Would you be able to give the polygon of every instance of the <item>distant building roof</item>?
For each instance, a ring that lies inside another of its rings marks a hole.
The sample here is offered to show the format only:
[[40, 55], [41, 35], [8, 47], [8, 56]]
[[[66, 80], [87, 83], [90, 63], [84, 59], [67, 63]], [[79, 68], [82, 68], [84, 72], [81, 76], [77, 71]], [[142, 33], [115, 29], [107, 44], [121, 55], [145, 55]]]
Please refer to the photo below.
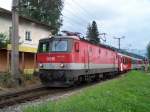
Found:
[[[43, 23], [36, 20], [34, 20], [30, 18], [22, 16], [18, 16], [21, 18], [19, 19], [23, 19], [27, 21], [35, 23], [39, 25], [41, 25], [48, 28], [49, 29], [51, 29], [51, 26], [46, 24], [47, 23]], [[0, 14], [7, 14], [7, 15], [11, 16], [12, 14], [12, 12], [3, 8], [0, 7]], [[1, 16], [2, 15], [0, 15], [0, 16]]]

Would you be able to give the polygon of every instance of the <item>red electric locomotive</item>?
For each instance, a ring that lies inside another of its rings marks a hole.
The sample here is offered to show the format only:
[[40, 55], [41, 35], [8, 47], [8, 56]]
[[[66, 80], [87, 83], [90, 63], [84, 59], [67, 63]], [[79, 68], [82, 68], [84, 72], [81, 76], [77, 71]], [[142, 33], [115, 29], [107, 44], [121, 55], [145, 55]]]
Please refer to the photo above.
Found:
[[67, 86], [73, 85], [74, 83], [82, 81], [98, 79], [102, 77], [106, 77], [106, 75], [113, 75], [118, 72], [121, 71], [126, 71], [132, 69], [131, 65], [132, 61], [131, 57], [122, 54], [117, 52], [116, 50], [110, 48], [103, 45], [96, 45], [89, 42], [83, 39], [81, 39], [77, 36], [55, 36], [53, 37], [39, 40], [39, 48], [37, 56], [37, 60], [39, 67], [39, 75], [41, 80], [43, 84], [54, 87]]

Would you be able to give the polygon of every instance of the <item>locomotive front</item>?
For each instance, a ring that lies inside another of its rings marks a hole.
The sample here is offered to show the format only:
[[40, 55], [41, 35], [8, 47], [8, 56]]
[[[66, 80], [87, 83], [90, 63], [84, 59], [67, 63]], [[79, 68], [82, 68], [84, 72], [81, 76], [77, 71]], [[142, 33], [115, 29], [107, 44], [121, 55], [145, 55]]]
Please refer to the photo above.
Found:
[[70, 75], [71, 73], [70, 63], [72, 63], [72, 58], [73, 40], [72, 38], [62, 37], [52, 37], [54, 38], [49, 38], [40, 40], [39, 42], [39, 46], [38, 50], [37, 59], [39, 70], [39, 76], [43, 84], [47, 85], [48, 86], [56, 87], [61, 86], [67, 86], [71, 84], [73, 80], [73, 77]]

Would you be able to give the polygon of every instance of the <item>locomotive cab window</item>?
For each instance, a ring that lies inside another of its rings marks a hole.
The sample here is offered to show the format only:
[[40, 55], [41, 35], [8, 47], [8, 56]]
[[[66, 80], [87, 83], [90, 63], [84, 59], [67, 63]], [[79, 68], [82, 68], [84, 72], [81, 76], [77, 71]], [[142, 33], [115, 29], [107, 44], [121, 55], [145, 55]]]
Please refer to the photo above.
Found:
[[39, 45], [39, 50], [37, 51], [42, 52], [49, 52], [49, 42], [41, 42]]

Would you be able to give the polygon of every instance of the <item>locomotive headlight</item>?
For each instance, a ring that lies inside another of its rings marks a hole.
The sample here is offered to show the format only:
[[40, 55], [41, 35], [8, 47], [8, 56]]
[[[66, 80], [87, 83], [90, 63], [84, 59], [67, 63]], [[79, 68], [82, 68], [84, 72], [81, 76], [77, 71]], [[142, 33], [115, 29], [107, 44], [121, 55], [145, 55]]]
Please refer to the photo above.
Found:
[[64, 68], [64, 64], [60, 64], [60, 67], [63, 68]]
[[43, 68], [43, 64], [40, 63], [39, 66], [41, 68]]

